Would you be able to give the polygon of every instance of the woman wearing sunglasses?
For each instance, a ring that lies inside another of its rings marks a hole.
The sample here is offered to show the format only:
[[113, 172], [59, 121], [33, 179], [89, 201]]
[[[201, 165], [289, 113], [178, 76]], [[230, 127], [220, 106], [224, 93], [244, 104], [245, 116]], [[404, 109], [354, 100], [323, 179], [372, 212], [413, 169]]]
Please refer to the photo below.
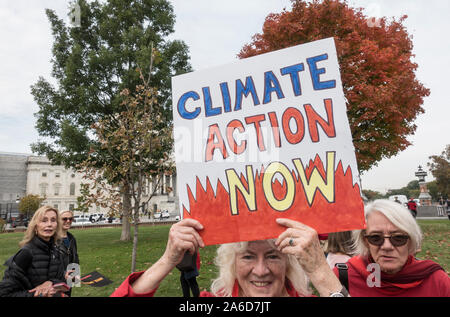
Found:
[[[431, 260], [418, 260], [414, 256], [420, 248], [422, 240], [422, 234], [419, 226], [409, 211], [400, 204], [386, 200], [376, 200], [365, 207], [366, 229], [355, 232], [355, 246], [358, 256], [353, 257], [347, 262], [348, 270], [348, 286], [350, 295], [354, 297], [394, 296], [407, 297], [450, 297], [450, 279], [441, 266]], [[339, 276], [339, 270], [335, 267], [334, 272]]]
[[[79, 259], [77, 251], [77, 243], [75, 237], [68, 231], [71, 227], [74, 218], [73, 211], [67, 210], [65, 211], [61, 211], [59, 215], [62, 225], [62, 238], [59, 247], [63, 256], [62, 255], [64, 269], [66, 271], [69, 264], [74, 263], [79, 264]], [[71, 291], [69, 291], [68, 294], [70, 296]]]

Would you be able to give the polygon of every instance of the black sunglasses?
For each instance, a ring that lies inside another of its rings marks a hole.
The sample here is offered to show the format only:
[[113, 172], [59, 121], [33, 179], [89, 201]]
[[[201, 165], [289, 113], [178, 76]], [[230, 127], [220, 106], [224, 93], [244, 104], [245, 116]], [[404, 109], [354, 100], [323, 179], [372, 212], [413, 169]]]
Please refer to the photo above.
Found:
[[370, 244], [377, 246], [381, 246], [383, 245], [386, 238], [388, 238], [391, 244], [396, 247], [405, 245], [408, 241], [409, 239], [409, 235], [399, 234], [387, 236], [384, 236], [380, 234], [372, 234], [370, 235], [366, 235], [364, 236]]
[[65, 217], [61, 219], [65, 222], [66, 221], [73, 221], [73, 217]]

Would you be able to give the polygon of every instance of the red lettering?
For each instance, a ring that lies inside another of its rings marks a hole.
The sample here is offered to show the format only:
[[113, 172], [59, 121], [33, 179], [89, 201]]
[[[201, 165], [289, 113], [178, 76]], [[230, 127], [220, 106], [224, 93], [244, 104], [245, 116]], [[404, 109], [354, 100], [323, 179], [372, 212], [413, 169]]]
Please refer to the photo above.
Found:
[[[305, 132], [305, 128], [303, 116], [299, 110], [292, 107], [288, 107], [284, 112], [282, 118], [282, 127], [287, 141], [292, 144], [296, 144], [302, 141]], [[294, 134], [291, 130], [290, 125], [291, 119], [294, 119], [296, 123], [297, 129]]]
[[247, 124], [254, 124], [257, 136], [257, 144], [258, 146], [260, 151], [265, 151], [265, 147], [263, 137], [261, 130], [260, 122], [265, 120], [265, 116], [266, 115], [262, 114], [261, 115], [257, 115], [244, 118]]
[[319, 142], [318, 126], [319, 124], [328, 137], [335, 137], [336, 133], [334, 123], [333, 110], [332, 99], [324, 99], [324, 103], [327, 115], [327, 121], [324, 120], [313, 108], [310, 104], [305, 104], [304, 107], [306, 114], [308, 122], [308, 126], [311, 139], [314, 142]]
[[[214, 124], [210, 126], [209, 125], [208, 135], [208, 139], [206, 149], [205, 162], [212, 160], [213, 156], [215, 150], [218, 149], [220, 150], [224, 159], [225, 159], [229, 156], [226, 149], [224, 141], [219, 129], [218, 124]], [[217, 142], [214, 142], [215, 139], [217, 139]]]
[[274, 139], [275, 146], [277, 147], [281, 147], [281, 140], [280, 131], [276, 114], [275, 112], [270, 112], [268, 114], [270, 121], [271, 126]]
[[242, 140], [239, 146], [238, 146], [234, 139], [233, 134], [236, 129], [238, 129], [240, 133], [246, 132], [245, 131], [245, 129], [243, 125], [240, 121], [236, 119], [228, 123], [227, 128], [227, 137], [228, 143], [231, 149], [232, 152], [236, 154], [240, 154], [244, 152], [246, 148], [247, 142], [248, 141]]

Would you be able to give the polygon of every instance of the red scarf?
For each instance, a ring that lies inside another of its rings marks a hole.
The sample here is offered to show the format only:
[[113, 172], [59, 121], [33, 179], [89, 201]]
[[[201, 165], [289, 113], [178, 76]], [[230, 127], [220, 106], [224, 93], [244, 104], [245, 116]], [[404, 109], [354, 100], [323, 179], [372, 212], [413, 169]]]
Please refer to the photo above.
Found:
[[[393, 274], [389, 274], [381, 272], [380, 280], [380, 287], [376, 287], [380, 292], [386, 295], [395, 295], [403, 291], [420, 285], [429, 275], [438, 270], [444, 270], [441, 266], [430, 260], [417, 260], [411, 254], [403, 268], [397, 273]], [[355, 256], [348, 261], [348, 264], [360, 275], [363, 280], [365, 285], [368, 277], [371, 273], [367, 269], [368, 264], [375, 261], [370, 257], [365, 257]], [[350, 293], [352, 287], [350, 285]]]

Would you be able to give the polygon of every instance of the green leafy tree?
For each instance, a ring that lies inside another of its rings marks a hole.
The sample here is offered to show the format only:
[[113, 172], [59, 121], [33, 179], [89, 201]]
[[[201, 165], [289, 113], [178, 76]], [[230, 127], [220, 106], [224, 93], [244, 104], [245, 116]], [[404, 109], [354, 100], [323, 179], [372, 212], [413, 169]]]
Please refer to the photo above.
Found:
[[[55, 84], [42, 77], [31, 87], [31, 92], [40, 109], [35, 115], [37, 119], [36, 128], [42, 140], [32, 144], [32, 151], [41, 155], [46, 155], [53, 164], [60, 164], [74, 168], [80, 163], [87, 159], [90, 150], [104, 151], [95, 136], [93, 124], [102, 120], [114, 120], [122, 110], [121, 104], [124, 98], [119, 93], [125, 89], [132, 91], [141, 84], [137, 68], [148, 69], [152, 52], [151, 45], [159, 52], [158, 62], [153, 69], [150, 86], [158, 88], [157, 99], [163, 110], [161, 115], [164, 122], [168, 125], [172, 121], [170, 92], [171, 76], [192, 70], [189, 63], [188, 49], [185, 43], [177, 40], [171, 41], [166, 38], [174, 31], [175, 18], [172, 6], [167, 0], [119, 0], [93, 1], [79, 0], [80, 14], [80, 26], [70, 27], [51, 10], [46, 10], [54, 39], [52, 53], [52, 74]], [[129, 232], [128, 213], [129, 191], [123, 191], [123, 231]], [[106, 152], [98, 156], [96, 163], [99, 168], [107, 164], [119, 167], [119, 163], [115, 161]], [[123, 234], [121, 239], [130, 239], [129, 235]]]
[[[98, 140], [101, 145], [100, 151], [92, 149], [87, 160], [80, 165], [93, 182], [90, 198], [92, 202], [113, 208], [117, 201], [111, 198], [119, 194], [126, 194], [133, 199], [129, 201], [134, 229], [131, 271], [134, 272], [136, 267], [138, 236], [139, 215], [142, 208], [147, 205], [161, 183], [163, 177], [172, 173], [174, 169], [174, 164], [171, 157], [173, 143], [172, 134], [172, 127], [164, 119], [164, 109], [158, 102], [158, 90], [149, 86], [151, 77], [153, 62], [150, 62], [149, 77], [145, 79], [141, 69], [137, 69], [143, 84], [137, 86], [134, 92], [124, 89], [121, 94], [125, 98], [121, 104], [122, 111], [115, 116], [101, 120], [93, 126]], [[149, 195], [144, 195], [148, 188], [147, 180], [151, 179], [155, 185]], [[100, 161], [112, 161], [116, 164], [105, 164], [99, 168], [97, 162]]]
[[369, 201], [370, 201], [383, 198], [383, 195], [377, 191], [369, 190], [362, 190], [363, 193]]
[[442, 197], [450, 197], [450, 143], [440, 155], [436, 155], [430, 156], [431, 162], [427, 163], [427, 167], [428, 166], [433, 176], [435, 177], [437, 190]]
[[441, 194], [438, 187], [437, 182], [436, 180], [426, 183], [428, 191], [432, 198], [432, 201], [439, 201]]
[[27, 217], [31, 217], [34, 213], [41, 205], [45, 198], [41, 198], [41, 197], [37, 195], [30, 194], [21, 198], [18, 207], [19, 211], [22, 215], [26, 215]]

